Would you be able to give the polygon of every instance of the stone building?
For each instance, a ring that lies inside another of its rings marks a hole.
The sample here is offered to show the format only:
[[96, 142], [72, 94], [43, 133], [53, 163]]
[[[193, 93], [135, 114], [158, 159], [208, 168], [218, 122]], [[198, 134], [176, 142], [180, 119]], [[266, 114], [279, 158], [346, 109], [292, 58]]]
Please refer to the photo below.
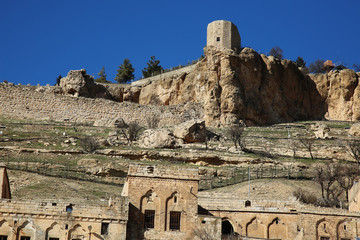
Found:
[[126, 240], [126, 229], [128, 217], [128, 201], [126, 197], [122, 197], [111, 200], [107, 205], [100, 203], [96, 205], [79, 204], [55, 200], [29, 201], [15, 201], [10, 199], [10, 192], [9, 183], [5, 167], [0, 167], [0, 179], [2, 198], [0, 201], [0, 240], [83, 240], [98, 240], [103, 239], [122, 240]]
[[240, 50], [241, 46], [241, 40], [240, 35], [237, 28], [232, 22], [223, 20], [218, 20], [212, 22], [208, 24], [207, 29], [207, 47], [212, 46], [223, 48], [227, 49]]
[[359, 208], [351, 202], [358, 202], [359, 188], [355, 183], [354, 190], [350, 191], [350, 208], [352, 212], [342, 209], [314, 207], [300, 203], [296, 200], [282, 201], [267, 199], [244, 199], [244, 196], [230, 193], [198, 192], [198, 170], [194, 168], [174, 166], [145, 164], [130, 164], [126, 183], [123, 189], [122, 197], [112, 199], [105, 205], [100, 203], [96, 205], [79, 204], [54, 200], [30, 201], [16, 201], [9, 199], [10, 190], [5, 167], [0, 167], [1, 191], [3, 197], [0, 201], [0, 240], [77, 240], [166, 239], [200, 239], [196, 236], [206, 234], [212, 236], [212, 239], [220, 239], [225, 236], [233, 235], [249, 239], [316, 240], [348, 240], [360, 236], [360, 217]]

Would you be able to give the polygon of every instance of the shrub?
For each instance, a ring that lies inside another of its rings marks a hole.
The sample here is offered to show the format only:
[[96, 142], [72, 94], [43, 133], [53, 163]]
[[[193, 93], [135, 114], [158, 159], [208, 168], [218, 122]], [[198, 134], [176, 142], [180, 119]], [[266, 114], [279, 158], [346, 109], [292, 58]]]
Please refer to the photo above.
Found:
[[90, 136], [86, 136], [80, 139], [80, 145], [85, 152], [92, 153], [99, 148], [99, 144], [97, 140], [94, 137]]

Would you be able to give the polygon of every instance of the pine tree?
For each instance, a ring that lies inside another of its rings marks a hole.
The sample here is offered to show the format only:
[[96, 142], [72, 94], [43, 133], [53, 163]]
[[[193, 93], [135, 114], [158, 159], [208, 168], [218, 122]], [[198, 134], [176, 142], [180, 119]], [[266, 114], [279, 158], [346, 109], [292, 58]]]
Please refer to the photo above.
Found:
[[115, 82], [116, 81], [119, 83], [125, 83], [129, 81], [134, 79], [134, 74], [133, 74], [135, 70], [132, 66], [129, 59], [125, 58], [122, 65], [120, 65], [118, 70], [116, 71], [118, 72], [115, 78]]
[[157, 75], [163, 72], [164, 69], [163, 68], [160, 64], [160, 61], [158, 60], [156, 60], [155, 56], [151, 56], [151, 57], [148, 63], [147, 62], [148, 67], [143, 70], [142, 69], [142, 73], [145, 78]]
[[104, 65], [98, 74], [99, 78], [95, 79], [96, 82], [101, 83], [112, 83], [106, 79], [107, 75], [105, 72], [105, 68]]

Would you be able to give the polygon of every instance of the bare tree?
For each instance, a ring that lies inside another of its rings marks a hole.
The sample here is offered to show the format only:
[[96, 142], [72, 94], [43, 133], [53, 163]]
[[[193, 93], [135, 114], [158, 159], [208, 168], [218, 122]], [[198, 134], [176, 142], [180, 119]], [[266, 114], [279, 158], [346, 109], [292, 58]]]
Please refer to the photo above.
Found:
[[319, 59], [316, 60], [312, 63], [310, 64], [308, 69], [310, 73], [324, 73], [325, 71], [324, 64], [325, 60]]
[[142, 129], [142, 127], [137, 124], [139, 123], [135, 122], [130, 122], [132, 123], [128, 124], [122, 119], [116, 120], [114, 124], [115, 126], [123, 137], [126, 138], [128, 144], [132, 144], [132, 142], [137, 140], [139, 134]]
[[351, 164], [344, 164], [340, 166], [339, 165], [340, 174], [338, 179], [337, 180], [338, 183], [341, 188], [345, 191], [346, 197], [346, 201], [348, 201], [348, 192], [352, 187], [356, 179], [360, 174], [360, 170], [358, 166], [355, 166]]
[[298, 147], [299, 149], [299, 144], [297, 140], [293, 138], [292, 138], [290, 139], [289, 140], [289, 148], [292, 150], [293, 154], [293, 158], [296, 158], [296, 154]]
[[315, 181], [319, 183], [321, 187], [322, 198], [323, 202], [321, 205], [326, 206], [331, 206], [338, 205], [339, 201], [339, 197], [343, 192], [344, 190], [337, 184], [336, 184], [339, 179], [340, 179], [342, 175], [340, 165], [330, 164], [326, 164], [325, 166], [317, 167], [316, 172]]
[[196, 239], [203, 240], [215, 240], [217, 239], [216, 235], [212, 232], [202, 228], [195, 228], [193, 231], [193, 235]]
[[353, 68], [356, 72], [360, 72], [360, 64], [353, 64]]
[[244, 134], [243, 136], [244, 131], [244, 127], [240, 124], [235, 124], [237, 125], [233, 125], [226, 130], [226, 135], [228, 135], [228, 136], [234, 144], [235, 148], [236, 148], [239, 146], [242, 151], [246, 151], [247, 150], [244, 139]]
[[279, 59], [280, 61], [283, 57], [283, 51], [280, 47], [276, 46], [277, 47], [274, 47], [270, 50], [269, 55]]
[[356, 162], [360, 165], [360, 142], [359, 140], [351, 139], [350, 140], [346, 140], [344, 145], [346, 150]]
[[299, 138], [298, 141], [306, 148], [310, 155], [311, 159], [314, 159], [312, 152], [313, 145], [315, 141], [315, 139], [311, 138]]

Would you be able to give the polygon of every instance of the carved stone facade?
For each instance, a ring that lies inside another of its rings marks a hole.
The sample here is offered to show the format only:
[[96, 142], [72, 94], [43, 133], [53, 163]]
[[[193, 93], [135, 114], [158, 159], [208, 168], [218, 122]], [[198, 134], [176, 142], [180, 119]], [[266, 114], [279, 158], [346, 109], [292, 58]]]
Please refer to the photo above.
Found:
[[[122, 197], [109, 200], [108, 204], [91, 205], [77, 204], [53, 200], [33, 201], [16, 201], [4, 198], [0, 200], [0, 240], [7, 240], [106, 240], [137, 239], [199, 239], [198, 236], [206, 233], [214, 239], [219, 239], [227, 235], [236, 235], [251, 239], [314, 240], [341, 240], [354, 239], [360, 235], [360, 214], [358, 209], [350, 207], [351, 212], [341, 209], [321, 208], [300, 204], [297, 200], [287, 201], [261, 200], [251, 199], [241, 200], [244, 196], [228, 193], [198, 192], [198, 170], [194, 168], [160, 165], [130, 164], [127, 180], [122, 193]], [[5, 167], [0, 167], [0, 176], [2, 180], [1, 191], [7, 198], [10, 191]]]

